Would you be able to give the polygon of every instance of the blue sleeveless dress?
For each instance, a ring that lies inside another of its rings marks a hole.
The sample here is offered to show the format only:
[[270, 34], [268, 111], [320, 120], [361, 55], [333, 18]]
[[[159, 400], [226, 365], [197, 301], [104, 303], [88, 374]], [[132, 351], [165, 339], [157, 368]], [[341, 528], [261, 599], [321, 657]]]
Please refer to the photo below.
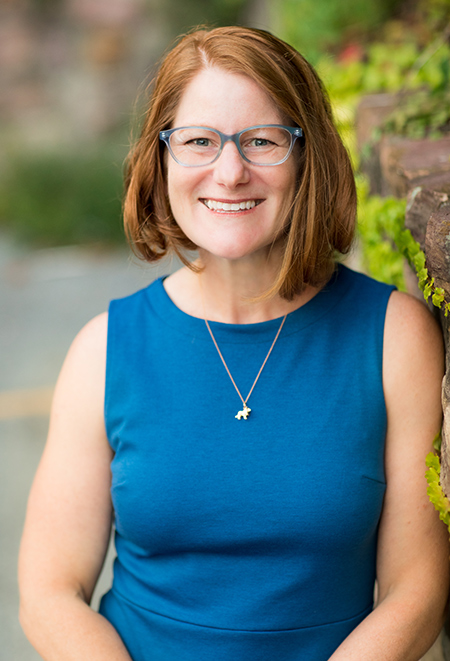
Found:
[[[248, 421], [234, 418], [242, 405], [224, 368], [203, 320], [184, 314], [167, 296], [161, 279], [133, 295], [110, 303], [105, 408], [107, 435], [115, 454], [112, 463], [112, 497], [115, 514], [116, 557], [112, 589], [101, 599], [100, 612], [116, 627], [134, 661], [325, 661], [373, 608], [377, 531], [385, 491], [384, 452], [386, 413], [382, 385], [383, 330], [388, 299], [393, 288], [339, 265], [328, 285], [304, 306], [289, 314], [278, 340], [248, 403], [252, 411]], [[282, 321], [278, 319], [247, 325], [210, 324], [239, 390], [246, 396]]]

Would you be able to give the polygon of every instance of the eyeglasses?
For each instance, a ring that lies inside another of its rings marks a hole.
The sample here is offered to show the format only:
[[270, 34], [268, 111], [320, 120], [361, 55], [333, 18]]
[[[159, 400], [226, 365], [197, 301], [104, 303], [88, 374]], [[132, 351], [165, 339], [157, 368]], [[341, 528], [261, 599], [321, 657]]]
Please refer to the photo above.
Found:
[[193, 126], [176, 128], [159, 132], [159, 137], [167, 146], [171, 155], [178, 164], [187, 167], [198, 167], [211, 164], [218, 159], [226, 142], [231, 141], [235, 144], [240, 154], [244, 160], [252, 164], [262, 166], [271, 166], [280, 164], [287, 160], [292, 151], [296, 139], [303, 136], [302, 128], [277, 125], [257, 125], [234, 134], [229, 135], [212, 128]]

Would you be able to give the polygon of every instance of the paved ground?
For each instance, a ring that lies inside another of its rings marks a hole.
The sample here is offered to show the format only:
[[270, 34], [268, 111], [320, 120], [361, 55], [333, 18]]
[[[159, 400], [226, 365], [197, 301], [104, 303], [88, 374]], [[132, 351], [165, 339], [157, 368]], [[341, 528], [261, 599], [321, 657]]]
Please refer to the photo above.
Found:
[[[63, 359], [75, 334], [92, 317], [107, 309], [109, 299], [128, 294], [147, 284], [162, 272], [169, 272], [170, 265], [148, 268], [131, 261], [126, 252], [111, 253], [70, 248], [28, 252], [15, 248], [5, 237], [0, 236], [0, 661], [38, 661], [39, 657], [30, 646], [22, 633], [17, 620], [18, 600], [16, 581], [17, 555], [29, 487], [43, 448], [47, 431], [50, 395]], [[110, 582], [111, 550], [94, 597], [94, 606]], [[425, 657], [427, 661], [441, 661], [442, 657], [437, 647]]]
[[[16, 586], [17, 554], [29, 488], [45, 442], [48, 423], [48, 408], [52, 389], [68, 347], [79, 329], [91, 318], [106, 309], [111, 298], [123, 296], [146, 285], [162, 272], [168, 272], [170, 265], [154, 268], [145, 267], [122, 250], [116, 253], [67, 248], [29, 252], [16, 248], [4, 235], [0, 238], [0, 661], [36, 661], [40, 658], [31, 647], [22, 633], [17, 620], [18, 599]], [[94, 598], [95, 604], [110, 580], [111, 551]]]

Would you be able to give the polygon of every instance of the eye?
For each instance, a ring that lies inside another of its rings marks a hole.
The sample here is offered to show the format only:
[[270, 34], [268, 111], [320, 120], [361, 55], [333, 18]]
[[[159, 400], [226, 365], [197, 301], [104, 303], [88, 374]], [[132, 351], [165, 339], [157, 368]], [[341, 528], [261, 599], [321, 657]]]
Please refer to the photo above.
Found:
[[216, 150], [220, 148], [220, 137], [215, 133], [206, 129], [199, 129], [195, 127], [189, 127], [187, 128], [179, 129], [172, 134], [172, 140], [171, 142], [172, 148], [177, 148], [193, 150], [197, 152], [204, 151]]
[[273, 144], [268, 139], [262, 138], [254, 138], [250, 141], [249, 146], [256, 147], [264, 147], [270, 145], [268, 144]]
[[211, 140], [208, 138], [195, 138], [195, 139], [188, 140], [186, 144], [192, 144], [198, 147], [207, 147], [211, 146]]
[[241, 145], [244, 151], [244, 152], [259, 151], [265, 150], [263, 151], [271, 150], [280, 146], [276, 139], [271, 139], [271, 137], [259, 136], [253, 136], [249, 135], [245, 140], [241, 142]]
[[282, 127], [270, 126], [265, 126], [249, 130], [243, 133], [241, 137], [241, 145], [244, 150], [254, 151], [278, 149], [290, 144], [290, 135]]

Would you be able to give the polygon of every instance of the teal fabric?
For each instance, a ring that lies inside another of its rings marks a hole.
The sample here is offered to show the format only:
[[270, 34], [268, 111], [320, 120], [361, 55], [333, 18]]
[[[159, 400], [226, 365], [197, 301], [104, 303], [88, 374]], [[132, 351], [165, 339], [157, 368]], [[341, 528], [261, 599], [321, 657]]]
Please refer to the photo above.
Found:
[[[383, 331], [387, 304], [392, 288], [340, 265], [326, 287], [305, 305], [288, 315], [278, 340], [248, 403], [252, 411], [248, 420], [234, 419], [242, 405], [215, 349], [203, 320], [185, 314], [167, 297], [162, 278], [132, 296], [111, 302], [109, 318], [105, 413], [108, 437], [115, 454], [112, 463], [112, 497], [115, 513], [116, 551], [113, 588], [102, 599], [100, 610], [118, 630], [134, 661], [325, 661], [372, 608], [378, 525], [385, 491], [384, 456], [386, 414], [382, 383]], [[262, 323], [239, 326], [212, 322], [211, 327], [240, 391], [247, 394], [277, 332], [281, 318]]]

